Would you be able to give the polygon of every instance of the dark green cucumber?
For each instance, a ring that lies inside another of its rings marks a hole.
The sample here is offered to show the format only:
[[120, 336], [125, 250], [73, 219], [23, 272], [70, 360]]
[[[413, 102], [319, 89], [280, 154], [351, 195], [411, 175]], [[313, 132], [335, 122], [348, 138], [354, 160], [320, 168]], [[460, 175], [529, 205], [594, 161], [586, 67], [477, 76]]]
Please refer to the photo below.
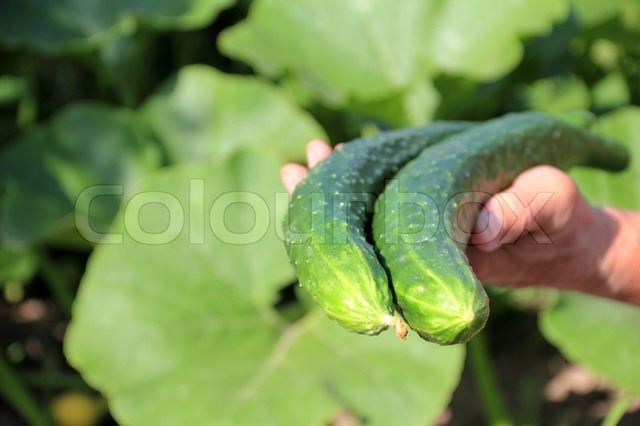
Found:
[[[511, 114], [476, 126], [426, 150], [402, 169], [388, 185], [379, 200], [373, 223], [373, 236], [381, 258], [388, 271], [399, 307], [406, 322], [424, 339], [444, 345], [465, 342], [483, 328], [489, 313], [488, 299], [482, 286], [468, 264], [464, 250], [481, 206], [491, 195], [507, 187], [519, 173], [536, 165], [546, 164], [565, 169], [575, 166], [588, 166], [614, 171], [623, 169], [628, 164], [628, 153], [624, 146], [543, 114], [530, 112]], [[459, 207], [472, 202], [465, 208], [463, 217], [459, 217]]]
[[366, 240], [366, 227], [377, 197], [384, 187], [385, 179], [391, 178], [405, 163], [415, 157], [426, 147], [436, 143], [453, 134], [470, 128], [470, 123], [451, 122], [432, 124], [426, 127], [388, 132], [350, 142], [313, 168], [295, 190], [290, 201], [288, 220], [284, 223], [285, 245], [300, 282], [305, 287], [328, 316], [350, 331], [374, 336], [390, 326], [394, 326], [398, 335], [405, 338], [407, 329], [402, 319], [394, 315], [394, 306], [386, 273], [376, 256], [374, 249]]

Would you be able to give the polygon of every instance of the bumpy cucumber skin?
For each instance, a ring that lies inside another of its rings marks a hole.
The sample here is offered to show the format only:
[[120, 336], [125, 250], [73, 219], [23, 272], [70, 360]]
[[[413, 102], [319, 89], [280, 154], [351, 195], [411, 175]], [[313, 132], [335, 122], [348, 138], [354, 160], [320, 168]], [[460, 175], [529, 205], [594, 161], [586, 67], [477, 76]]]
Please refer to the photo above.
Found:
[[[464, 251], [469, 235], [464, 231], [472, 229], [481, 206], [493, 194], [507, 187], [518, 174], [533, 166], [547, 164], [566, 169], [575, 166], [589, 166], [612, 171], [622, 170], [630, 159], [624, 146], [540, 113], [529, 112], [512, 114], [485, 123], [453, 136], [441, 144], [429, 148], [402, 169], [389, 184], [380, 198], [377, 213], [373, 220], [373, 236], [382, 261], [389, 273], [399, 307], [405, 320], [423, 339], [445, 345], [466, 342], [484, 327], [489, 313], [488, 299], [481, 284], [469, 266]], [[426, 213], [416, 209], [398, 216], [400, 203], [406, 201], [406, 194], [418, 194], [419, 200], [427, 200], [419, 194], [429, 196], [429, 201], [421, 206]], [[458, 217], [458, 207], [470, 202], [475, 203], [464, 217]], [[422, 229], [422, 234], [397, 238], [399, 231]]]
[[288, 217], [283, 224], [285, 245], [299, 280], [329, 317], [348, 330], [367, 335], [376, 335], [393, 324], [402, 338], [406, 333], [406, 326], [401, 319], [393, 315], [395, 309], [385, 270], [381, 265], [372, 246], [366, 240], [366, 228], [377, 197], [384, 187], [386, 179], [391, 178], [408, 161], [415, 157], [425, 148], [453, 134], [471, 128], [471, 122], [434, 123], [425, 127], [392, 131], [350, 142], [312, 169], [292, 194]]

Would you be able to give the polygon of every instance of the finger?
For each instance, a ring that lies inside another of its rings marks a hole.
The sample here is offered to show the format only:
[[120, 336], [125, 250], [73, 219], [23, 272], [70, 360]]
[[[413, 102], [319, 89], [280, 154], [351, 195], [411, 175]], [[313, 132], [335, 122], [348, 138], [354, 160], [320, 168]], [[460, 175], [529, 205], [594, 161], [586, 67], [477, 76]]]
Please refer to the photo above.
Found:
[[470, 265], [478, 279], [484, 284], [488, 284], [512, 287], [517, 287], [521, 280], [521, 275], [527, 274], [526, 267], [521, 264], [521, 260], [511, 256], [512, 252], [505, 250], [499, 250], [488, 253], [477, 249], [477, 246], [469, 246], [466, 250], [466, 255]]
[[307, 173], [307, 169], [303, 166], [296, 164], [290, 163], [282, 167], [280, 171], [280, 175], [283, 183], [287, 191], [292, 194], [295, 188], [299, 183], [305, 177]]
[[521, 173], [509, 188], [491, 198], [485, 205], [481, 212], [469, 244], [474, 244], [478, 250], [486, 252], [494, 251], [503, 245], [513, 243], [526, 232], [533, 236], [540, 244], [551, 243], [550, 235], [565, 225], [571, 216], [575, 202], [579, 195], [576, 185], [569, 176], [560, 170], [550, 166], [539, 166]]
[[319, 140], [314, 140], [309, 142], [307, 146], [307, 159], [308, 167], [310, 168], [314, 167], [320, 162], [326, 158], [331, 154], [332, 150], [331, 146], [327, 143], [323, 141]]
[[344, 143], [339, 143], [333, 148], [336, 150], [340, 150], [344, 147]]

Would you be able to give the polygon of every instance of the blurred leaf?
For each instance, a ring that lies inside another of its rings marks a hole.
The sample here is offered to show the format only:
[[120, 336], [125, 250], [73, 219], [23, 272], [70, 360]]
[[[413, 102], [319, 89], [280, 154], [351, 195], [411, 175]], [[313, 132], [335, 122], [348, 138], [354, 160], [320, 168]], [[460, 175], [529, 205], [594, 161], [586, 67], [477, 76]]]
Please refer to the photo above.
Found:
[[451, 73], [458, 73], [480, 79], [491, 79], [505, 74], [515, 67], [521, 59], [523, 47], [518, 38], [551, 32], [553, 24], [565, 18], [569, 12], [568, 1], [548, 0], [539, 1], [527, 0], [502, 2], [498, 8], [492, 0], [469, 1], [465, 0], [446, 1], [436, 21], [435, 36], [432, 46], [432, 55], [439, 68]]
[[622, 208], [639, 209], [640, 205], [640, 162], [640, 108], [634, 107], [627, 107], [608, 114], [597, 120], [592, 127], [594, 131], [614, 138], [623, 142], [627, 145], [631, 153], [632, 162], [629, 168], [623, 172], [614, 174], [592, 169], [575, 169], [570, 173], [577, 183], [581, 190], [591, 202], [600, 205], [610, 205]]
[[623, 74], [619, 72], [614, 72], [606, 75], [592, 88], [593, 108], [599, 111], [605, 111], [630, 104], [630, 96], [627, 84]]
[[0, 154], [0, 186], [6, 191], [0, 201], [0, 238], [4, 244], [12, 246], [25, 246], [49, 238], [55, 238], [60, 232], [67, 232], [77, 227], [82, 236], [89, 237], [92, 243], [100, 239], [96, 234], [104, 233], [108, 227], [119, 206], [121, 196], [130, 192], [141, 177], [159, 166], [159, 156], [156, 148], [146, 140], [130, 112], [99, 104], [86, 103], [73, 105], [58, 113], [48, 124], [33, 128]]
[[640, 2], [636, 0], [628, 0], [622, 4], [621, 13], [620, 17], [623, 24], [627, 29], [636, 31], [637, 33], [640, 29]]
[[190, 0], [178, 1], [164, 0], [151, 2], [144, 0], [132, 0], [125, 2], [115, 2], [108, 0], [99, 0], [64, 2], [45, 0], [1, 0], [0, 5], [0, 42], [12, 47], [24, 45], [43, 51], [54, 52], [63, 49], [86, 49], [99, 44], [109, 30], [131, 32], [134, 18], [160, 29], [192, 29], [205, 26], [213, 20], [220, 10], [233, 4], [234, 0]]
[[605, 39], [597, 39], [591, 44], [589, 53], [592, 61], [597, 65], [609, 71], [616, 70], [619, 66], [622, 53], [617, 45], [610, 41]]
[[[157, 215], [151, 212], [138, 216], [139, 225], [131, 226], [132, 214], [125, 210], [112, 232], [126, 232], [123, 244], [97, 247], [80, 290], [66, 342], [66, 354], [91, 384], [109, 396], [113, 414], [123, 424], [183, 425], [254, 425], [268, 423], [288, 425], [325, 424], [343, 409], [366, 418], [369, 424], [392, 425], [401, 411], [403, 425], [430, 424], [443, 410], [459, 378], [463, 358], [463, 347], [440, 348], [417, 339], [401, 342], [390, 332], [374, 339], [345, 332], [316, 311], [288, 326], [272, 309], [277, 289], [294, 278], [282, 245], [273, 229], [280, 226], [280, 214], [274, 206], [274, 194], [282, 190], [276, 171], [281, 164], [274, 146], [271, 152], [258, 148], [241, 151], [224, 162], [206, 162], [177, 165], [150, 178], [139, 194], [167, 194], [177, 201], [166, 220], [175, 221], [159, 228], [178, 229], [177, 239], [145, 245], [138, 229], [157, 229]], [[261, 228], [257, 223], [267, 223], [267, 233], [260, 239], [260, 232], [242, 244], [228, 244], [218, 231]], [[255, 215], [231, 214], [223, 224], [220, 220], [228, 193], [251, 203]], [[189, 182], [200, 181], [203, 192], [194, 191]], [[210, 227], [201, 222], [212, 216], [218, 218]], [[303, 145], [292, 137], [288, 142]]]
[[609, 0], [605, 1], [595, 0], [571, 0], [572, 5], [578, 16], [584, 26], [592, 26], [603, 22], [617, 15], [620, 11], [623, 4], [630, 0]]
[[435, 82], [436, 89], [442, 94], [441, 98], [441, 102], [435, 115], [437, 119], [452, 120], [474, 120], [478, 121], [493, 118], [498, 112], [498, 108], [501, 101], [500, 84], [482, 84], [471, 79], [458, 76], [452, 76], [444, 74], [438, 77]]
[[[401, 2], [385, 0], [343, 2], [336, 0], [323, 1], [303, 0], [292, 2], [281, 0], [258, 0], [253, 3], [248, 19], [220, 35], [219, 43], [222, 50], [251, 64], [267, 75], [278, 75], [287, 70], [314, 90], [320, 98], [339, 100], [352, 96], [369, 100], [400, 90], [410, 84], [416, 77], [424, 72], [422, 63], [426, 53], [425, 45], [429, 40], [428, 31], [437, 12], [438, 2], [413, 0]], [[339, 97], [324, 95], [324, 91], [340, 93]]]
[[569, 77], [559, 77], [539, 80], [528, 87], [526, 94], [528, 109], [541, 111], [551, 114], [560, 114], [573, 111], [589, 110], [591, 102], [590, 93], [586, 83], [574, 76]]
[[[618, 50], [623, 50], [629, 52], [633, 52], [637, 55], [640, 50], [640, 46], [637, 41], [640, 36], [640, 25], [633, 25], [625, 23], [623, 14], [612, 19], [608, 20], [597, 26], [583, 28], [580, 35], [584, 40], [591, 41], [596, 41], [607, 40], [615, 44]], [[630, 4], [634, 8], [630, 11], [631, 15], [640, 14], [640, 5], [634, 6]]]
[[638, 353], [640, 353], [640, 336], [637, 326], [640, 322], [640, 308], [614, 301], [578, 294], [564, 294], [556, 305], [541, 316], [541, 329], [546, 338], [555, 345], [571, 360], [584, 365], [613, 384], [627, 389], [640, 396], [640, 375], [634, 373], [638, 370]]
[[0, 247], [0, 289], [8, 280], [15, 280], [22, 283], [27, 282], [34, 276], [37, 271], [39, 260], [35, 251], [29, 250], [12, 250], [4, 247]]
[[349, 107], [351, 109], [370, 116], [379, 118], [384, 120], [393, 127], [412, 126], [424, 125], [431, 120], [440, 101], [440, 95], [429, 80], [419, 80], [405, 90], [390, 97], [374, 101], [361, 103], [356, 101]]
[[142, 112], [166, 150], [171, 162], [200, 161], [211, 159], [224, 160], [239, 150], [248, 147], [259, 147], [279, 153], [284, 161], [299, 160], [304, 158], [305, 143], [314, 138], [326, 138], [324, 132], [314, 120], [295, 106], [291, 100], [268, 84], [251, 77], [241, 77], [224, 74], [208, 66], [195, 65], [182, 68], [177, 75], [155, 92], [142, 107]]
[[2, 104], [16, 102], [23, 95], [27, 88], [27, 84], [26, 80], [22, 77], [12, 76], [6, 75], [2, 75], [0, 78], [0, 105]]
[[550, 306], [558, 300], [559, 293], [556, 289], [544, 287], [535, 287], [513, 288], [497, 287], [488, 287], [489, 295], [492, 302], [492, 315], [494, 312], [494, 301], [517, 310], [538, 312]]
[[46, 151], [50, 148], [50, 136], [47, 128], [41, 127], [30, 131], [2, 152], [0, 159], [0, 183], [3, 193], [0, 206], [0, 241], [4, 244], [16, 247], [24, 247], [34, 241], [55, 233], [61, 226], [60, 222], [73, 211], [73, 203], [68, 198], [45, 164]]
[[[462, 73], [478, 78], [495, 78], [511, 70], [520, 60], [522, 49], [519, 37], [548, 31], [553, 23], [566, 15], [568, 2], [555, 0], [509, 2], [498, 8], [488, 0], [470, 2], [465, 0], [439, 1], [408, 0], [401, 2], [382, 0], [344, 2], [336, 0], [316, 1], [257, 0], [252, 6], [248, 19], [223, 32], [219, 39], [220, 48], [230, 55], [248, 62], [262, 73], [276, 77], [296, 78], [323, 102], [334, 105], [344, 105], [354, 98], [359, 104], [375, 102], [409, 93], [410, 88], [439, 70]], [[408, 105], [414, 105], [404, 111], [405, 117], [394, 117], [394, 121], [407, 123], [422, 121], [424, 114], [432, 110], [437, 98], [423, 99], [426, 92], [422, 89], [422, 99], [405, 98]]]
[[[640, 321], [640, 308], [605, 299], [570, 293], [564, 293], [557, 304], [543, 314], [541, 318], [541, 329], [545, 336], [553, 343], [570, 359], [586, 366], [616, 385], [623, 387], [640, 394], [640, 376], [633, 374], [637, 369], [640, 350], [640, 336], [637, 325]], [[627, 171], [617, 174], [612, 174], [594, 170], [577, 170], [571, 173], [576, 180], [580, 188], [593, 203], [635, 209], [640, 209], [640, 120], [640, 108], [629, 107], [604, 116], [595, 122], [593, 127], [594, 131], [617, 139], [627, 144], [632, 154], [632, 163]]]

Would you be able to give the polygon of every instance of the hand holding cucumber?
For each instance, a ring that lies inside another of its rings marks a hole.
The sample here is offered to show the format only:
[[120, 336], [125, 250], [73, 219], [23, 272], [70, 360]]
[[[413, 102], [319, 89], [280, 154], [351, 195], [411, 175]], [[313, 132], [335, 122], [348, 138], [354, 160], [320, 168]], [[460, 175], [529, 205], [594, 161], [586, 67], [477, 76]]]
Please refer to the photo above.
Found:
[[[476, 233], [466, 251], [470, 263], [481, 282], [508, 287], [548, 286], [606, 297], [640, 305], [640, 263], [635, 258], [640, 251], [640, 212], [624, 211], [606, 207], [596, 208], [589, 205], [569, 175], [556, 168], [544, 165], [532, 168], [519, 175], [512, 185], [488, 201], [476, 225]], [[280, 172], [287, 191], [291, 193], [306, 174], [307, 168], [298, 164], [286, 164]], [[307, 164], [311, 168], [329, 156], [332, 150], [328, 143], [316, 140], [307, 145]], [[484, 232], [489, 221], [499, 228], [499, 235]], [[488, 235], [494, 237], [489, 240], [482, 239]], [[535, 204], [536, 198], [545, 205]], [[550, 198], [539, 194], [553, 194]], [[547, 244], [550, 239], [554, 244]]]
[[282, 179], [292, 196], [288, 218], [284, 223], [285, 245], [301, 282], [330, 317], [352, 332], [375, 335], [392, 325], [403, 339], [407, 324], [425, 340], [445, 345], [465, 342], [483, 328], [489, 313], [489, 302], [481, 283], [508, 286], [544, 285], [573, 290], [640, 304], [640, 286], [635, 282], [640, 266], [632, 259], [640, 244], [640, 214], [605, 208], [591, 208], [564, 170], [580, 165], [618, 172], [628, 166], [629, 154], [625, 146], [539, 112], [510, 114], [484, 123], [440, 122], [421, 128], [399, 130], [353, 141], [335, 156], [328, 145], [319, 141], [310, 142], [308, 151], [309, 175], [303, 166], [290, 164], [282, 168]]

